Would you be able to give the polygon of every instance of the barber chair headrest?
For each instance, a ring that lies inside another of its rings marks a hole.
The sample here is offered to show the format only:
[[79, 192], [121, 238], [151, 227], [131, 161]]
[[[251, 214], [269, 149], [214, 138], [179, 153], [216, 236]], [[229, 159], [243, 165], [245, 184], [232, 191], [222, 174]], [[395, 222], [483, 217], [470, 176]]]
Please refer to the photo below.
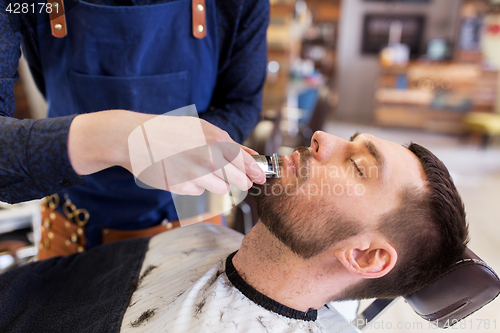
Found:
[[467, 248], [461, 260], [453, 265], [441, 276], [431, 284], [415, 293], [405, 298], [415, 311], [419, 315], [426, 320], [433, 321], [438, 327], [445, 328], [451, 326], [476, 311], [496, 298], [500, 292], [500, 281], [494, 270]]

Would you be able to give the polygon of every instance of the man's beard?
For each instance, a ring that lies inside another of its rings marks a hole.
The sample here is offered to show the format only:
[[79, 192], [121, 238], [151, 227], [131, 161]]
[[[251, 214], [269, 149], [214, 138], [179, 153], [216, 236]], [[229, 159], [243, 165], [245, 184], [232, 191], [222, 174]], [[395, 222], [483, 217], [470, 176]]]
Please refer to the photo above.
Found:
[[300, 162], [297, 166], [297, 177], [290, 182], [286, 182], [286, 178], [276, 178], [268, 179], [266, 183], [262, 185], [254, 184], [249, 193], [256, 198], [258, 214], [260, 219], [270, 232], [293, 252], [303, 259], [310, 258], [324, 251], [333, 244], [339, 241], [355, 235], [361, 231], [360, 224], [349, 221], [341, 214], [337, 213], [335, 207], [324, 205], [325, 199], [322, 195], [316, 194], [312, 196], [308, 196], [306, 183], [310, 173], [308, 162], [312, 156], [311, 151], [304, 147], [300, 147], [296, 149], [300, 154]]

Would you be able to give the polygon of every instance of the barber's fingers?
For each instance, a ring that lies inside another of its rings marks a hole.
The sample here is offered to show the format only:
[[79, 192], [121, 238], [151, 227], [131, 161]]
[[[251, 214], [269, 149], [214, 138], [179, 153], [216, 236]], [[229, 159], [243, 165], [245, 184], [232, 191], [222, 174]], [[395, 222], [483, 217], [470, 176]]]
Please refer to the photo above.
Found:
[[202, 194], [205, 190], [206, 189], [197, 185], [193, 182], [185, 182], [178, 184], [169, 186], [168, 189], [171, 193], [173, 193], [181, 195], [185, 195], [198, 196]]
[[223, 195], [228, 193], [230, 186], [224, 179], [213, 173], [211, 173], [193, 180], [193, 182], [196, 186], [201, 187], [217, 195]]
[[[261, 184], [265, 183], [266, 179], [265, 173], [263, 171], [258, 165], [255, 160], [243, 146], [240, 151], [243, 159], [244, 167], [244, 171], [247, 175], [250, 180], [255, 183]], [[249, 151], [254, 152], [252, 149], [247, 148]]]
[[[205, 189], [217, 195], [225, 195], [230, 190], [230, 186], [224, 179], [223, 171], [219, 169], [215, 173], [211, 173], [195, 179], [191, 181], [171, 186], [168, 189], [173, 193], [184, 195], [201, 195]], [[246, 176], [233, 166], [229, 166], [231, 170], [229, 174], [231, 175], [226, 177], [234, 180], [233, 185], [244, 191], [251, 187], [251, 183]], [[247, 188], [241, 185], [242, 183], [249, 184]], [[239, 175], [235, 175], [236, 171]]]
[[222, 168], [215, 171], [214, 172], [215, 175], [220, 178], [223, 179], [230, 184], [238, 188], [239, 190], [244, 191], [248, 190], [253, 184], [252, 180], [248, 178], [246, 174], [232, 164], [228, 164]]
[[238, 144], [240, 147], [242, 149], [248, 153], [248, 154], [253, 155], [258, 155], [260, 154], [256, 151], [250, 148], [240, 144]]
[[242, 172], [246, 174], [251, 181], [260, 184], [264, 183], [266, 179], [263, 171], [257, 164], [252, 156], [247, 152], [254, 152], [253, 150], [235, 143], [225, 142], [224, 143], [216, 142], [209, 144], [214, 167], [214, 170], [220, 169], [229, 163], [233, 165]]

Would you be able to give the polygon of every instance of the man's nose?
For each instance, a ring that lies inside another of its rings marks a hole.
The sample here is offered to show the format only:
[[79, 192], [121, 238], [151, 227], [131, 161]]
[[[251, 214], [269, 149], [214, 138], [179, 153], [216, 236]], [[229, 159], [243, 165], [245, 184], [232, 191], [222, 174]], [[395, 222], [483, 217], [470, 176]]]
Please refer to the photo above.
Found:
[[330, 159], [334, 153], [337, 155], [342, 154], [348, 147], [349, 143], [350, 142], [330, 134], [320, 131], [316, 131], [313, 135], [311, 139], [311, 150], [314, 158], [319, 161], [324, 161]]

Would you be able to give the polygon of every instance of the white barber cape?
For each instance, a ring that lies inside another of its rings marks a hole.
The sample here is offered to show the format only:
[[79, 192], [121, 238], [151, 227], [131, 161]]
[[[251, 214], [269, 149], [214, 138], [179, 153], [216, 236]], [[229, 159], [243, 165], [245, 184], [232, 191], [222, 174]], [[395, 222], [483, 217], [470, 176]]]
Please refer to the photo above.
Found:
[[158, 235], [152, 238], [142, 266], [137, 288], [132, 297], [123, 319], [121, 327], [121, 332], [158, 332], [179, 333], [212, 332], [220, 333], [249, 332], [287, 333], [298, 332], [356, 332], [342, 316], [333, 309], [323, 307], [317, 310], [317, 319], [313, 321], [292, 318], [266, 309], [248, 298], [231, 283], [226, 273], [226, 258], [240, 247], [243, 235], [233, 230], [205, 223], [201, 223], [172, 230]]

